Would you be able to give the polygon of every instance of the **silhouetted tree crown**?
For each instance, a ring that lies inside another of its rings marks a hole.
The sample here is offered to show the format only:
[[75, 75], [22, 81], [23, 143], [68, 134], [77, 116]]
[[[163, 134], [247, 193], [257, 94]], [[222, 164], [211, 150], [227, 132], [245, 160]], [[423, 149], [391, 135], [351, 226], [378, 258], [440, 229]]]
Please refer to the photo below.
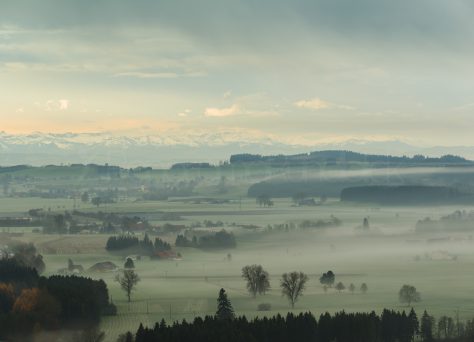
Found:
[[305, 285], [308, 280], [308, 276], [302, 272], [292, 272], [290, 273], [285, 273], [283, 274], [280, 282], [280, 286], [282, 290], [282, 294], [288, 299], [293, 309], [298, 299], [302, 295], [305, 288]]
[[414, 286], [410, 285], [403, 285], [399, 292], [399, 301], [402, 303], [407, 303], [407, 305], [409, 305], [413, 302], [419, 302], [421, 299], [420, 293], [418, 292]]
[[322, 285], [326, 285], [330, 287], [334, 284], [335, 280], [335, 274], [330, 270], [327, 272], [322, 274], [322, 275], [319, 280]]
[[255, 298], [257, 294], [265, 294], [270, 287], [269, 276], [268, 272], [265, 271], [261, 265], [253, 265], [248, 265], [242, 268], [242, 277], [246, 280], [247, 284], [246, 283], [247, 289], [251, 295]]
[[234, 311], [231, 303], [227, 296], [226, 291], [222, 288], [221, 288], [218, 295], [216, 317], [220, 320], [232, 320], [234, 317]]

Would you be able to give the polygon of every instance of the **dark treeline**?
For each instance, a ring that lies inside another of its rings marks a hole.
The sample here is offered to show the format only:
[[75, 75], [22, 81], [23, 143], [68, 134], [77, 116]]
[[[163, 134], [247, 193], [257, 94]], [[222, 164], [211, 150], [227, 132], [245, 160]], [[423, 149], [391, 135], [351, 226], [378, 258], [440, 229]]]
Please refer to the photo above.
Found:
[[327, 196], [332, 197], [339, 197], [344, 189], [355, 187], [386, 186], [442, 186], [452, 188], [462, 192], [474, 188], [474, 173], [470, 172], [463, 173], [451, 171], [448, 167], [441, 172], [407, 173], [401, 172], [399, 173], [395, 172], [384, 175], [377, 174], [375, 171], [373, 175], [352, 175], [342, 178], [332, 176], [330, 173], [319, 173], [320, 177], [316, 177], [319, 171], [291, 178], [277, 177], [273, 179], [261, 181], [251, 185], [248, 190], [248, 196], [255, 198], [263, 194], [272, 198], [293, 197], [298, 194], [304, 193], [306, 197], [323, 197]]
[[128, 235], [112, 236], [107, 240], [106, 247], [108, 251], [132, 250], [138, 252], [143, 252], [148, 254], [152, 254], [156, 252], [168, 251], [171, 250], [171, 245], [164, 241], [159, 238], [155, 238], [154, 244], [150, 239], [146, 233], [142, 241], [138, 239], [140, 238], [134, 236]]
[[46, 330], [57, 330], [63, 328], [77, 328], [99, 324], [101, 315], [116, 315], [116, 308], [109, 300], [108, 290], [105, 281], [75, 276], [62, 276], [40, 277], [35, 269], [23, 265], [14, 259], [0, 260], [0, 340], [9, 340], [13, 336], [15, 340], [26, 341], [29, 334]]
[[38, 288], [47, 290], [49, 294], [58, 300], [61, 306], [60, 322], [71, 325], [79, 324], [86, 322], [95, 324], [99, 322], [102, 315], [115, 314], [115, 307], [109, 303], [109, 296], [106, 283], [102, 279], [94, 280], [90, 278], [75, 276], [65, 276], [55, 275], [47, 278], [42, 276], [38, 282]]
[[368, 186], [352, 187], [344, 189], [341, 193], [341, 201], [372, 203], [384, 205], [395, 205], [440, 204], [474, 203], [474, 195], [465, 193], [451, 187], [439, 186], [430, 186], [406, 185], [404, 186]]
[[191, 180], [187, 181], [181, 180], [173, 184], [163, 184], [159, 186], [150, 186], [145, 193], [142, 194], [142, 199], [144, 200], [157, 201], [166, 200], [170, 197], [187, 197], [193, 195], [193, 192], [198, 183], [196, 180]]
[[213, 234], [201, 236], [199, 239], [195, 236], [193, 236], [192, 241], [183, 235], [178, 235], [176, 239], [175, 245], [179, 247], [193, 247], [206, 249], [219, 248], [236, 248], [236, 242], [235, 237], [232, 233], [228, 233], [226, 230], [222, 230]]
[[34, 221], [29, 218], [15, 217], [7, 217], [5, 218], [0, 218], [0, 227], [34, 227], [38, 225], [38, 223]]
[[37, 285], [39, 277], [38, 273], [36, 269], [30, 266], [20, 264], [17, 260], [12, 258], [13, 259], [4, 259], [0, 260], [0, 281], [3, 283], [13, 284], [17, 284], [19, 288], [24, 287], [31, 287]]
[[237, 154], [230, 157], [230, 164], [249, 163], [265, 163], [282, 166], [286, 165], [290, 166], [326, 163], [364, 162], [373, 163], [406, 164], [469, 164], [473, 162], [461, 157], [452, 155], [446, 155], [438, 158], [426, 157], [422, 155], [416, 155], [412, 157], [402, 156], [380, 155], [364, 154], [355, 152], [339, 150], [328, 150], [326, 151], [315, 151], [310, 153], [306, 153], [293, 155], [282, 155], [264, 156], [256, 154]]
[[[350, 313], [340, 312], [333, 315], [328, 313], [321, 315], [318, 320], [310, 313], [301, 313], [297, 315], [289, 312], [286, 317], [279, 315], [269, 318], [264, 317], [249, 320], [244, 316], [231, 320], [224, 320], [209, 316], [202, 318], [198, 317], [191, 324], [185, 321], [168, 326], [164, 321], [158, 323], [152, 328], [144, 328], [141, 324], [135, 335], [135, 342], [184, 342], [188, 341], [199, 342], [209, 341], [218, 342], [276, 342], [299, 341], [330, 342], [334, 341], [343, 342], [410, 342], [417, 338], [427, 342], [441, 340], [434, 337], [434, 319], [426, 313], [419, 319], [413, 310], [409, 313], [384, 310], [380, 316], [374, 312], [368, 313]], [[461, 335], [448, 341], [472, 341], [474, 337], [474, 323], [470, 322], [468, 327], [462, 331]]]
[[174, 170], [186, 169], [203, 168], [210, 168], [212, 167], [210, 163], [205, 162], [201, 163], [191, 162], [184, 162], [182, 163], [176, 163], [171, 166], [171, 169]]
[[53, 170], [70, 171], [75, 173], [79, 173], [82, 177], [86, 178], [105, 177], [118, 178], [124, 175], [131, 175], [149, 172], [153, 170], [151, 167], [145, 167], [141, 166], [128, 169], [113, 165], [103, 164], [105, 165], [93, 164], [85, 164], [75, 163], [77, 164], [65, 165], [54, 165], [38, 166], [24, 165], [4, 166], [0, 166], [0, 173], [8, 174], [28, 170]]

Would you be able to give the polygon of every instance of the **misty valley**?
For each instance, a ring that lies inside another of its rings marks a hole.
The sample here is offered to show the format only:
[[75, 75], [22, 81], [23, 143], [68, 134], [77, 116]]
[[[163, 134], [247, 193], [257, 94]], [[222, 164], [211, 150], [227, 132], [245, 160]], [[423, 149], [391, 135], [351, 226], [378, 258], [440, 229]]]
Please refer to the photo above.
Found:
[[[170, 334], [199, 334], [201, 324], [215, 330], [223, 327], [212, 318], [216, 314], [245, 317], [246, 333], [269, 322], [261, 319], [284, 316], [284, 322], [270, 324], [300, 324], [319, 336], [318, 341], [344, 340], [377, 341], [387, 328], [387, 316], [402, 324], [410, 317], [422, 323], [426, 333], [428, 324], [434, 336], [447, 339], [472, 335], [474, 313], [472, 295], [474, 252], [474, 164], [462, 158], [418, 158], [403, 160], [333, 151], [322, 154], [317, 158], [298, 158], [299, 163], [289, 163], [281, 157], [273, 159], [247, 155], [231, 157], [229, 161], [214, 165], [206, 163], [180, 163], [166, 169], [143, 167], [128, 169], [110, 165], [22, 166], [0, 168], [1, 197], [0, 238], [0, 302], [4, 311], [0, 318], [4, 336], [25, 336], [36, 331], [41, 340], [103, 335], [107, 341], [173, 340]], [[333, 320], [332, 326], [357, 319], [381, 327], [372, 339], [351, 331], [351, 338], [337, 335], [340, 329], [324, 328], [325, 320]], [[394, 333], [393, 340], [408, 341], [422, 333], [408, 325], [403, 338]], [[190, 325], [166, 325], [174, 322], [195, 322]], [[280, 333], [271, 340], [287, 340]], [[234, 333], [237, 327], [230, 326], [224, 330]], [[310, 332], [301, 340], [312, 340]]]
[[132, 0], [0, 0], [0, 342], [474, 342], [474, 0]]

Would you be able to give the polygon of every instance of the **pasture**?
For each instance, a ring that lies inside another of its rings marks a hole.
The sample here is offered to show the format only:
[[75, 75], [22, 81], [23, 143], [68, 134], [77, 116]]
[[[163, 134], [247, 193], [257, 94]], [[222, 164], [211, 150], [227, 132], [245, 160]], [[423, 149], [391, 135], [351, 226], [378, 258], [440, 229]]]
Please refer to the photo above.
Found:
[[[474, 299], [472, 295], [474, 280], [474, 242], [469, 232], [453, 234], [440, 233], [418, 234], [414, 231], [416, 221], [425, 217], [437, 218], [458, 209], [472, 210], [474, 208], [444, 207], [377, 207], [343, 204], [332, 198], [325, 205], [310, 207], [294, 207], [289, 199], [277, 199], [273, 208], [259, 208], [254, 200], [238, 198], [223, 204], [213, 204], [179, 200], [160, 202], [121, 202], [99, 208], [103, 210], [142, 216], [154, 223], [161, 224], [158, 213], [175, 211], [181, 218], [179, 224], [188, 224], [202, 220], [223, 221], [225, 230], [233, 231], [237, 239], [237, 249], [205, 250], [193, 248], [176, 248], [184, 257], [178, 261], [165, 260], [155, 261], [145, 257], [134, 263], [141, 279], [130, 304], [114, 279], [115, 273], [86, 274], [106, 281], [114, 303], [118, 306], [118, 316], [103, 318], [101, 327], [107, 334], [107, 340], [113, 341], [118, 334], [137, 328], [140, 322], [149, 326], [162, 319], [170, 322], [215, 313], [218, 289], [225, 288], [237, 314], [251, 317], [291, 312], [290, 303], [280, 294], [279, 279], [283, 272], [304, 271], [310, 278], [303, 296], [297, 303], [294, 312], [310, 311], [317, 315], [326, 311], [380, 311], [384, 308], [410, 309], [398, 302], [398, 291], [403, 284], [413, 284], [421, 294], [422, 301], [413, 305], [419, 314], [425, 309], [437, 317], [444, 314], [454, 316], [457, 311], [461, 319], [474, 318]], [[87, 268], [100, 261], [111, 261], [121, 267], [124, 262], [124, 255], [108, 253], [104, 248], [107, 236], [99, 234], [59, 235], [46, 235], [26, 231], [20, 240], [26, 242], [34, 242], [40, 251], [54, 246], [55, 253], [44, 253], [47, 275], [54, 274], [58, 269], [66, 267], [68, 258]], [[261, 264], [270, 274], [271, 290], [264, 296], [253, 298], [247, 293], [244, 280], [240, 276], [241, 268], [249, 264]], [[72, 208], [73, 202], [32, 199], [9, 203], [10, 199], [2, 199], [2, 216], [14, 213], [20, 214], [30, 208], [39, 207]], [[306, 220], [327, 219], [331, 214], [343, 221], [341, 227], [298, 229], [294, 231], [267, 231], [266, 226]], [[342, 281], [347, 288], [351, 282], [357, 287], [353, 294], [346, 290], [339, 293], [331, 287], [326, 293], [319, 281], [320, 274], [329, 270], [335, 271], [337, 282]], [[363, 232], [355, 228], [360, 226], [364, 217], [369, 217], [371, 231]], [[437, 253], [456, 255], [456, 260], [430, 257]], [[256, 311], [259, 303], [271, 303], [271, 311]], [[363, 295], [359, 289], [362, 283], [367, 283], [369, 291]], [[238, 225], [257, 225], [258, 229], [245, 229]], [[162, 237], [170, 242], [174, 242], [175, 234]], [[80, 210], [97, 211], [91, 205]], [[226, 257], [229, 252], [233, 256], [229, 262]]]

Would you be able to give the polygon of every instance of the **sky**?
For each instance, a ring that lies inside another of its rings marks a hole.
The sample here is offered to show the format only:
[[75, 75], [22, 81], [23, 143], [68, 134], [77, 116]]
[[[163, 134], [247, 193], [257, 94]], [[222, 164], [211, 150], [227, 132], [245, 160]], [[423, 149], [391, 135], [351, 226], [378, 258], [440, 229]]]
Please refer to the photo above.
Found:
[[274, 137], [287, 143], [308, 144], [356, 139], [377, 140], [399, 140], [426, 145], [474, 145], [474, 2], [470, 0], [287, 0], [234, 0], [167, 1], [157, 0], [41, 0], [1, 0], [0, 8], [0, 131], [17, 134], [36, 132], [111, 132], [123, 135], [230, 131], [243, 136]]

